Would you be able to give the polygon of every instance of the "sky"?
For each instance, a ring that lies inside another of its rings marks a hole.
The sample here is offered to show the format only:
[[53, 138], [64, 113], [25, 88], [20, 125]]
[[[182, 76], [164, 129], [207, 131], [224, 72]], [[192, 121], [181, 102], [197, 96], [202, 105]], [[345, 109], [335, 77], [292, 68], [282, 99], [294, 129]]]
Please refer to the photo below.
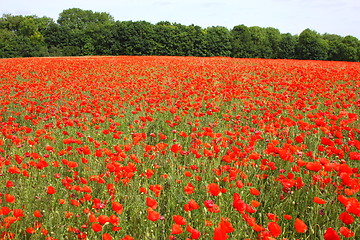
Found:
[[79, 8], [85, 10], [91, 10], [95, 12], [107, 12], [117, 21], [138, 21], [143, 20], [154, 24], [161, 21], [166, 21], [188, 25], [194, 24], [204, 28], [214, 26], [224, 26], [231, 30], [234, 26], [243, 24], [249, 27], [253, 26], [278, 28], [281, 33], [299, 34], [304, 30], [308, 28], [322, 34], [326, 33], [337, 34], [341, 36], [351, 35], [360, 39], [360, 0], [354, 0], [60, 0], [0, 0], [0, 15], [7, 13], [14, 15], [35, 15], [39, 17], [49, 17], [56, 21], [63, 10], [71, 8]]

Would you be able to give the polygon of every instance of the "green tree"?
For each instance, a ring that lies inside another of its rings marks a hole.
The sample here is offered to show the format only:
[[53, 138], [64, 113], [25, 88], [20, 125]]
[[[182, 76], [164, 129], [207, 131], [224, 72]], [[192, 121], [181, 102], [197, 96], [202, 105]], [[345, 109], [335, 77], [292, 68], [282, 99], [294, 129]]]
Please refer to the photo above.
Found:
[[267, 49], [269, 49], [268, 55], [263, 57], [270, 58], [274, 58], [272, 59], [279, 58], [280, 48], [280, 43], [282, 39], [282, 38], [281, 34], [279, 30], [275, 28], [274, 28], [269, 27], [264, 29], [266, 37], [267, 37], [267, 41], [265, 41], [265, 44], [269, 44], [268, 45]]
[[20, 50], [18, 35], [17, 37], [16, 33], [7, 29], [0, 29], [0, 58], [9, 58], [19, 56], [19, 50]]
[[109, 30], [114, 23], [113, 17], [107, 13], [101, 12], [94, 12], [90, 10], [84, 10], [77, 8], [71, 8], [60, 13], [57, 21], [60, 29], [56, 29], [56, 34], [61, 35], [60, 42], [56, 45], [62, 49], [65, 55], [85, 55], [102, 54], [106, 53], [106, 49], [110, 48], [110, 45], [106, 37], [109, 37]]
[[360, 59], [360, 41], [356, 38], [352, 36], [349, 35], [344, 37], [342, 42], [344, 47], [342, 50], [343, 59], [341, 60], [348, 61], [359, 61]]
[[343, 61], [358, 61], [360, 60], [359, 56], [360, 52], [360, 41], [356, 38], [352, 36], [348, 36], [342, 37], [338, 35], [332, 34], [323, 34], [322, 36], [328, 43], [329, 47], [328, 56], [328, 60]]
[[273, 28], [263, 28], [256, 26], [251, 27], [247, 27], [243, 25], [236, 26], [231, 30], [233, 41], [233, 55], [231, 55], [235, 57], [254, 58], [277, 58], [279, 52], [279, 48], [281, 37], [280, 33], [277, 29]]
[[202, 57], [206, 56], [206, 52], [207, 52], [206, 48], [207, 46], [206, 35], [206, 31], [199, 26], [193, 25], [188, 25], [190, 26], [186, 26], [184, 30], [185, 30], [186, 36], [184, 36], [186, 40], [187, 44], [183, 46], [188, 50], [184, 51], [184, 55], [189, 56], [197, 56]]
[[233, 40], [232, 43], [232, 52], [231, 56], [233, 57], [240, 58], [248, 58], [253, 57], [251, 53], [247, 50], [251, 44], [251, 35], [250, 31], [248, 27], [244, 25], [239, 25], [234, 27], [231, 31], [231, 35]]
[[61, 56], [65, 55], [63, 51], [63, 47], [67, 37], [63, 30], [59, 25], [54, 22], [51, 22], [48, 27], [44, 31], [44, 40], [48, 47], [49, 56]]
[[14, 16], [10, 14], [3, 14], [1, 18], [0, 19], [0, 28], [2, 29], [6, 29], [10, 31], [15, 33], [15, 34], [19, 31], [19, 27], [24, 17], [20, 15], [16, 15]]
[[304, 29], [299, 36], [298, 44], [297, 49], [297, 57], [301, 59], [318, 60], [326, 60], [328, 57], [328, 50], [329, 46], [327, 41], [321, 37], [321, 35], [315, 31], [308, 29]]
[[104, 12], [94, 12], [90, 10], [84, 10], [77, 8], [72, 8], [65, 10], [60, 13], [57, 22], [60, 26], [72, 29], [85, 29], [91, 25], [94, 24], [103, 24], [107, 23], [112, 22], [114, 21], [113, 17], [109, 14]]
[[256, 58], [271, 58], [272, 56], [272, 50], [271, 45], [267, 36], [266, 30], [263, 28], [256, 26], [254, 26], [249, 28], [251, 39], [250, 43], [248, 46], [248, 50], [250, 54], [251, 57]]
[[286, 59], [291, 58], [322, 60], [355, 61], [360, 61], [360, 41], [352, 36], [343, 37], [333, 34], [325, 34], [321, 35], [311, 29], [305, 29], [300, 35], [282, 34], [275, 28], [248, 27], [244, 25], [239, 25], [230, 30], [224, 27], [209, 27], [205, 29], [195, 25], [186, 26], [178, 23], [172, 23], [165, 21], [160, 22], [155, 25], [144, 21], [134, 21], [115, 22], [112, 16], [107, 13], [71, 8], [61, 12], [56, 23], [50, 18], [44, 17], [4, 14], [0, 19], [0, 57], [62, 56], [87, 55], [162, 55], [185, 56], [226, 56], [248, 58], [281, 58]]
[[184, 27], [183, 25], [174, 23], [174, 24], [171, 23], [167, 21], [162, 21], [155, 24], [154, 29], [155, 32], [154, 39], [156, 47], [155, 48], [155, 55], [162, 55], [179, 56], [184, 55], [184, 54], [181, 49], [182, 44], [180, 40], [181, 36], [181, 32], [183, 31]]
[[9, 57], [20, 57], [43, 56], [48, 56], [47, 46], [44, 40], [44, 34], [45, 30], [48, 26], [52, 19], [46, 17], [40, 18], [36, 16], [21, 16], [23, 15], [14, 16], [9, 14], [5, 14], [0, 19], [0, 29], [2, 29], [2, 34], [1, 41], [4, 49], [2, 50], [3, 54]]
[[327, 41], [329, 47], [328, 54], [328, 60], [331, 60], [340, 61], [341, 57], [341, 49], [343, 44], [342, 43], [342, 38], [344, 38], [340, 36], [335, 34], [330, 34], [326, 33], [322, 35], [322, 38], [326, 41]]
[[116, 22], [114, 29], [114, 42], [113, 51], [117, 55], [151, 55], [154, 53], [155, 45], [156, 45], [153, 38], [154, 34], [154, 27], [152, 24], [145, 21], [135, 21], [137, 22], [129, 21], [124, 21], [120, 22]]
[[296, 35], [294, 36], [289, 33], [285, 33], [287, 34], [281, 34], [281, 39], [279, 45], [279, 47], [278, 58], [285, 59], [292, 59], [296, 58], [296, 48], [298, 40], [298, 36]]
[[232, 47], [232, 40], [230, 32], [227, 28], [219, 26], [213, 27], [215, 26], [211, 27], [206, 28], [206, 39], [207, 47], [206, 45], [207, 52], [207, 56], [229, 56], [231, 55]]

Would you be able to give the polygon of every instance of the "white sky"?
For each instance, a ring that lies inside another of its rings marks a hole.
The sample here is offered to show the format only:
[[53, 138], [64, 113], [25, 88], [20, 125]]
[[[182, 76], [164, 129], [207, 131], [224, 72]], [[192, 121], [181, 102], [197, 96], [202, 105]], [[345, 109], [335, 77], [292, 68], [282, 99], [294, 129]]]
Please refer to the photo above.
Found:
[[195, 24], [204, 28], [211, 26], [223, 26], [231, 29], [237, 25], [243, 24], [247, 26], [273, 27], [278, 29], [282, 33], [300, 34], [304, 29], [309, 28], [322, 34], [327, 33], [337, 34], [342, 36], [351, 35], [360, 39], [360, 0], [95, 0], [63, 0], [59, 1], [55, 0], [0, 0], [0, 15], [6, 13], [10, 13], [14, 15], [36, 15], [39, 17], [46, 16], [52, 18], [55, 22], [60, 14], [63, 10], [76, 7], [85, 10], [91, 10], [95, 12], [106, 12], [113, 16], [115, 20], [123, 21], [130, 20], [134, 21], [143, 20], [154, 24], [160, 21], [166, 21], [179, 23], [185, 25]]

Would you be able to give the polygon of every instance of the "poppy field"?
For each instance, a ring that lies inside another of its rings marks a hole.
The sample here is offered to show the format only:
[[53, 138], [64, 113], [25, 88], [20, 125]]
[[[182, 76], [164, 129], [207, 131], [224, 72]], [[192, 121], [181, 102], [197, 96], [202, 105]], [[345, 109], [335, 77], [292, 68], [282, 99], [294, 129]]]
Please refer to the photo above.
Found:
[[117, 57], [80, 57], [0, 59], [0, 239], [59, 239], [101, 239], [105, 240], [156, 239], [259, 239], [263, 240], [282, 239], [360, 239], [360, 63], [315, 61], [183, 57], [121, 56]]

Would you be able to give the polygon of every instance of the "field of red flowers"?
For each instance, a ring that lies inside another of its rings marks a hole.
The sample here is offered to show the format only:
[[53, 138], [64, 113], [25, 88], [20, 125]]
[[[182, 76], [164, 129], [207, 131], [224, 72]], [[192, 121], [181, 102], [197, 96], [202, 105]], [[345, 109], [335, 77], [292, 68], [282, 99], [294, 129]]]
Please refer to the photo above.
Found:
[[360, 63], [286, 60], [174, 57], [128, 57], [99, 57], [0, 59], [0, 239], [102, 239], [106, 240], [153, 239], [313, 239], [360, 239], [360, 94]]

